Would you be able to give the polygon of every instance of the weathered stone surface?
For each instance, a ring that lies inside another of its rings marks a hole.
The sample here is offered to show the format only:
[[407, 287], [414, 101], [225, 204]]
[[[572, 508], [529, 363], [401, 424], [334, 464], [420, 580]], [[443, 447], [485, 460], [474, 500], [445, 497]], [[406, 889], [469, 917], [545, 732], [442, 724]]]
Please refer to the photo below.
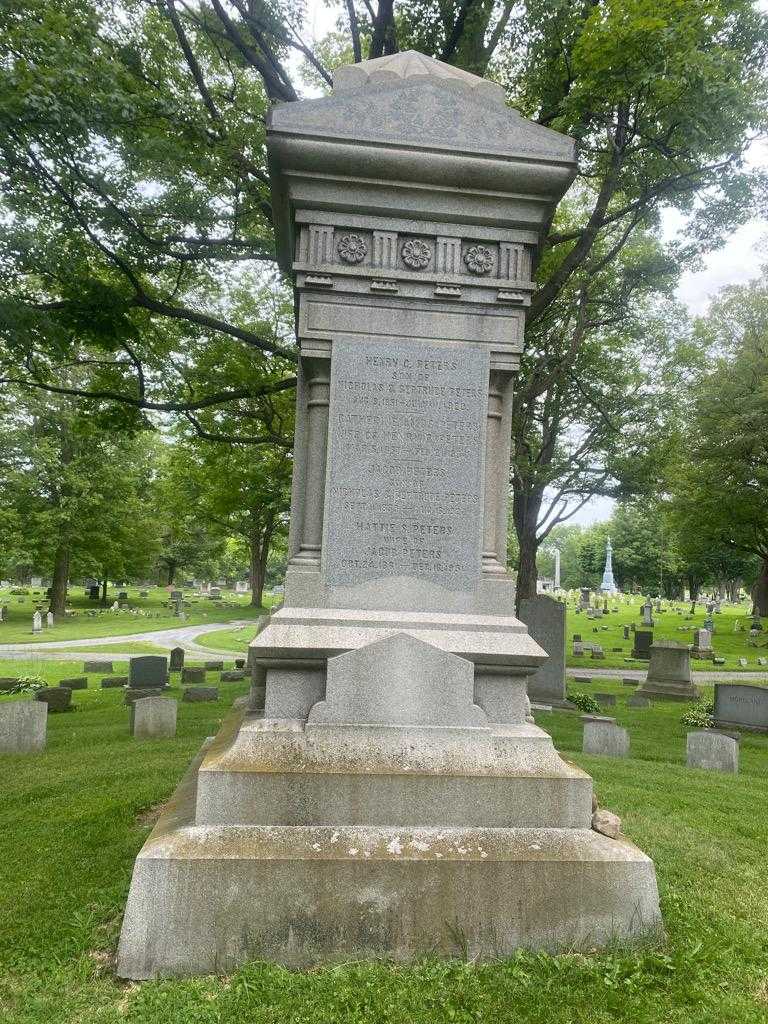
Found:
[[224, 662], [221, 660], [211, 660], [204, 663], [204, 669], [207, 671], [222, 671], [224, 667]]
[[130, 686], [125, 689], [124, 698], [124, 704], [130, 705], [135, 701], [139, 699], [157, 696], [159, 688], [155, 687], [136, 688]]
[[132, 736], [136, 739], [174, 738], [176, 732], [177, 710], [177, 702], [171, 699], [155, 696], [137, 699], [132, 703], [130, 715]]
[[739, 747], [738, 740], [724, 734], [710, 730], [703, 730], [687, 733], [687, 767], [714, 770], [731, 773], [738, 773], [739, 767]]
[[548, 660], [528, 680], [528, 693], [531, 700], [544, 702], [565, 700], [566, 640], [566, 608], [564, 604], [545, 596], [540, 596], [533, 599], [525, 599], [520, 602], [519, 617], [527, 626], [532, 637], [547, 652]]
[[71, 709], [71, 701], [72, 689], [61, 687], [50, 687], [41, 689], [35, 693], [35, 699], [42, 702], [47, 703], [49, 711], [67, 711]]
[[175, 647], [170, 650], [169, 665], [169, 671], [173, 672], [182, 670], [184, 666], [185, 652], [183, 648], [179, 647]]
[[73, 677], [75, 678], [64, 679], [60, 681], [59, 686], [68, 688], [71, 690], [80, 690], [87, 689], [88, 685], [87, 677]]
[[101, 688], [107, 689], [110, 688], [120, 688], [128, 685], [128, 676], [110, 676], [101, 679], [100, 684]]
[[715, 704], [714, 719], [716, 725], [735, 726], [751, 731], [768, 732], [768, 688], [757, 685], [730, 683], [715, 683]]
[[628, 677], [622, 677], [622, 685], [628, 687], [632, 687], [634, 688], [639, 687], [640, 683], [639, 679]]
[[690, 701], [698, 698], [699, 693], [692, 681], [689, 649], [673, 641], [658, 641], [650, 647], [650, 662], [647, 676], [637, 692], [642, 695], [657, 699], [664, 699], [680, 701]]
[[182, 696], [182, 701], [187, 702], [202, 702], [217, 701], [219, 696], [217, 687], [192, 686], [184, 689]]
[[650, 657], [650, 650], [653, 643], [653, 632], [645, 630], [636, 630], [634, 633], [634, 642], [632, 652], [632, 657], [636, 659], [648, 660]]
[[83, 664], [83, 672], [87, 674], [96, 673], [104, 673], [104, 674], [113, 672], [113, 662], [97, 661], [89, 661], [85, 660]]
[[44, 749], [46, 741], [47, 717], [47, 708], [39, 702], [31, 700], [15, 701], [0, 702], [0, 754], [22, 754], [38, 752]]
[[629, 707], [636, 708], [647, 708], [651, 706], [651, 702], [649, 698], [643, 696], [638, 693], [634, 693], [630, 697], [627, 703]]
[[615, 694], [601, 692], [594, 694], [595, 699], [601, 704], [605, 706], [615, 706], [617, 702]]
[[18, 677], [0, 677], [0, 692], [7, 692], [13, 689], [17, 686], [19, 681]]
[[588, 754], [615, 757], [629, 757], [630, 742], [628, 730], [617, 725], [615, 719], [599, 716], [581, 716], [584, 724], [582, 752]]
[[245, 680], [245, 670], [229, 670], [221, 672], [220, 679], [221, 682], [233, 682]]
[[168, 671], [166, 658], [162, 656], [146, 655], [131, 658], [129, 662], [129, 685], [134, 689], [161, 687], [166, 686], [168, 681]]
[[182, 675], [181, 680], [183, 685], [204, 685], [205, 682], [206, 670], [200, 667], [186, 667], [182, 669]]
[[618, 840], [621, 835], [621, 820], [616, 814], [604, 809], [597, 809], [592, 817], [592, 828], [597, 832], [610, 838]]

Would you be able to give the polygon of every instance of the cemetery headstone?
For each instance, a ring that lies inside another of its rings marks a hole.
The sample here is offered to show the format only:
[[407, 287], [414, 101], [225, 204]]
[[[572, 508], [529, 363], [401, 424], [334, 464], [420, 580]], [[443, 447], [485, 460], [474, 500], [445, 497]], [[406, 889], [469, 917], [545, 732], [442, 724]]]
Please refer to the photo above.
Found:
[[157, 687], [134, 688], [129, 686], [124, 689], [124, 696], [123, 703], [129, 706], [137, 700], [150, 697], [157, 697], [159, 691]]
[[604, 651], [601, 645], [597, 644], [592, 644], [591, 658], [594, 660], [603, 660], [605, 657]]
[[88, 688], [88, 682], [86, 677], [72, 677], [74, 678], [62, 679], [58, 685], [61, 687], [66, 687], [72, 690], [83, 690]]
[[167, 698], [154, 696], [137, 699], [132, 703], [130, 715], [131, 723], [131, 731], [134, 738], [139, 740], [152, 739], [172, 738], [176, 735], [177, 712], [177, 701]]
[[0, 704], [0, 754], [23, 754], [39, 752], [45, 748], [47, 723], [47, 708], [39, 702], [31, 700], [22, 701], [5, 701]]
[[581, 717], [584, 724], [582, 752], [586, 754], [614, 757], [629, 757], [630, 742], [628, 730], [617, 725], [614, 718], [594, 715], [585, 715]]
[[42, 630], [42, 617], [40, 611], [35, 611], [33, 615], [33, 620], [32, 633], [40, 633]]
[[204, 685], [206, 673], [204, 668], [198, 667], [184, 667], [182, 670], [182, 678], [181, 680], [183, 685]]
[[638, 687], [641, 681], [632, 677], [622, 677], [622, 685], [628, 687]]
[[185, 650], [181, 647], [176, 647], [170, 650], [170, 671], [173, 672], [181, 671], [184, 666]]
[[220, 682], [229, 682], [242, 681], [245, 677], [245, 670], [229, 670], [221, 673], [220, 678]]
[[83, 672], [87, 674], [96, 673], [102, 673], [107, 674], [113, 672], [113, 663], [93, 660], [86, 660], [83, 664]]
[[729, 773], [738, 773], [739, 767], [739, 744], [737, 739], [711, 730], [688, 732], [686, 743], [687, 763], [688, 767], [719, 771]]
[[244, 669], [246, 666], [246, 658], [235, 658], [234, 661], [235, 667], [238, 669]]
[[638, 693], [633, 693], [627, 702], [627, 706], [634, 708], [647, 708], [651, 706], [651, 702], [649, 698], [643, 696]]
[[595, 693], [595, 698], [598, 702], [600, 704], [604, 706], [615, 706], [617, 702], [614, 694], [607, 693], [601, 692], [603, 693]]
[[536, 598], [520, 600], [519, 617], [528, 627], [530, 635], [548, 653], [548, 659], [528, 680], [528, 695], [530, 700], [551, 704], [565, 700], [566, 638], [566, 606], [545, 596], [537, 596]]
[[138, 688], [165, 687], [168, 682], [168, 673], [166, 657], [151, 655], [132, 657], [129, 662], [129, 684], [131, 688]]
[[657, 699], [666, 699], [680, 701], [689, 701], [698, 699], [699, 693], [692, 681], [690, 662], [690, 652], [688, 648], [674, 641], [659, 640], [652, 644], [650, 650], [650, 662], [646, 678], [637, 692], [642, 695]]
[[636, 659], [649, 660], [651, 647], [653, 643], [653, 633], [649, 631], [639, 630], [634, 631], [634, 642], [632, 652], [632, 658]]
[[128, 685], [128, 676], [108, 676], [101, 679], [100, 686], [102, 689], [115, 688], [121, 688]]
[[88, 588], [88, 594], [89, 600], [94, 601], [98, 601], [100, 598], [100, 589], [98, 585], [93, 585]]
[[211, 660], [204, 663], [204, 667], [206, 671], [222, 671], [224, 667], [224, 662], [220, 660]]
[[46, 614], [46, 623], [48, 627], [52, 627], [54, 624], [54, 614], [49, 610]]
[[36, 700], [46, 703], [49, 712], [67, 711], [71, 709], [71, 702], [72, 690], [67, 687], [48, 687], [36, 691], [35, 696]]
[[[323, 961], [391, 954], [414, 956], [456, 948], [453, 922], [460, 921], [463, 941], [479, 958], [583, 940], [598, 946], [658, 928], [658, 899], [652, 863], [629, 843], [592, 833], [591, 782], [561, 759], [547, 735], [531, 722], [525, 685], [547, 656], [514, 614], [514, 583], [506, 570], [510, 416], [537, 239], [575, 173], [574, 143], [509, 111], [502, 88], [413, 51], [336, 69], [330, 96], [271, 107], [266, 124], [280, 266], [295, 276], [299, 353], [292, 511], [284, 603], [252, 643], [254, 710], [263, 699], [264, 717], [232, 718], [184, 785], [197, 784], [197, 798], [161, 821], [163, 857], [151, 838], [137, 859], [123, 923], [116, 972], [131, 978], [233, 969], [257, 949], [263, 959]], [[442, 831], [465, 838], [461, 862], [416, 848], [409, 837]], [[406, 749], [409, 771], [392, 769]], [[256, 825], [261, 839], [242, 843]], [[376, 835], [364, 852], [358, 837]]]
[[714, 683], [714, 721], [717, 726], [732, 726], [750, 731], [764, 732], [768, 731], [768, 688], [756, 685], [732, 683]]
[[191, 686], [184, 689], [182, 696], [182, 701], [187, 702], [212, 702], [218, 700], [218, 689], [214, 687]]
[[630, 630], [628, 625], [624, 625], [623, 628], [623, 639], [625, 640], [629, 640], [630, 638]]

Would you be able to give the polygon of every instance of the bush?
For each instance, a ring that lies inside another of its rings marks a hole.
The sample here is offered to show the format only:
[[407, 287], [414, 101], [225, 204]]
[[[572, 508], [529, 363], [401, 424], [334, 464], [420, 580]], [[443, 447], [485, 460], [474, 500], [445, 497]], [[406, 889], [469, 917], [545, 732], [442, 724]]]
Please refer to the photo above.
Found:
[[690, 706], [681, 718], [681, 723], [686, 726], [694, 728], [712, 728], [714, 724], [714, 703], [704, 700], [700, 700]]
[[575, 705], [586, 713], [599, 713], [601, 710], [599, 703], [591, 696], [583, 692], [576, 691], [572, 692], [568, 691], [566, 695], [567, 700]]
[[15, 686], [8, 691], [5, 691], [12, 694], [31, 693], [33, 694], [47, 686], [46, 682], [39, 676], [27, 676], [19, 678]]

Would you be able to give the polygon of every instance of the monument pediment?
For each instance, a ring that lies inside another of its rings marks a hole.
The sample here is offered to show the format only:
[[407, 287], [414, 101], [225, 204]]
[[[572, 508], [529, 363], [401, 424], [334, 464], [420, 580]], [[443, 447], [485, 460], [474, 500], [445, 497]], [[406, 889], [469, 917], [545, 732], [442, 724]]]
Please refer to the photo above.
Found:
[[[413, 51], [346, 67], [331, 96], [274, 107], [268, 124], [271, 131], [343, 140], [349, 139], [393, 146], [499, 156], [522, 157], [573, 164], [574, 140], [524, 118], [506, 103], [501, 87]], [[380, 69], [371, 68], [384, 62]]]

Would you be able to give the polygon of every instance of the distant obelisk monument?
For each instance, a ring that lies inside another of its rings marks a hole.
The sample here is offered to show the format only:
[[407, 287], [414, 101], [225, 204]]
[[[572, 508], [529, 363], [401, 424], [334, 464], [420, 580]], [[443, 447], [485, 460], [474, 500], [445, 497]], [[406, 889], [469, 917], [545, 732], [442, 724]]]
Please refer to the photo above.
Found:
[[274, 106], [267, 119], [267, 146], [280, 265], [295, 287], [299, 354], [292, 508], [285, 601], [249, 646], [252, 685], [249, 705], [236, 707], [190, 768], [136, 860], [118, 953], [118, 975], [130, 978], [231, 972], [246, 959], [265, 959], [293, 967], [371, 957], [405, 960], [431, 954], [497, 959], [520, 949], [570, 950], [623, 942], [657, 930], [660, 920], [654, 863], [625, 837], [611, 838], [593, 829], [593, 784], [586, 772], [560, 757], [550, 736], [532, 719], [526, 684], [548, 656], [515, 613], [515, 585], [506, 568], [512, 403], [538, 246], [576, 169], [573, 139], [526, 120], [508, 106], [502, 87], [413, 51], [338, 68], [330, 96]]
[[610, 537], [608, 537], [606, 547], [606, 558], [603, 576], [600, 588], [601, 592], [613, 594], [617, 592], [617, 588], [614, 578], [612, 564], [612, 547]]

